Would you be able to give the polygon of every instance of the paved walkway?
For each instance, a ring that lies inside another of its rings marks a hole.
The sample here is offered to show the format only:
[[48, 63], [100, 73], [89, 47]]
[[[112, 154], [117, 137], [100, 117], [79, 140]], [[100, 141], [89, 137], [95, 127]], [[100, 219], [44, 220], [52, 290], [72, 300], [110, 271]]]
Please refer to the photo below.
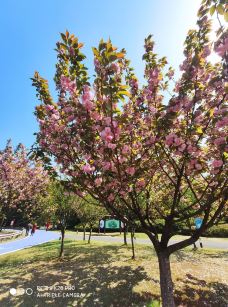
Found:
[[[41, 230], [37, 230], [33, 236], [30, 236], [5, 243], [0, 243], [0, 255], [11, 253], [16, 251], [34, 246], [54, 240], [59, 239], [60, 233], [56, 232]], [[203, 248], [219, 249], [228, 250], [228, 239], [216, 238], [202, 238]], [[92, 241], [106, 242], [111, 243], [111, 242], [116, 243], [123, 243], [123, 237], [118, 237], [108, 236], [98, 235], [100, 236], [92, 235]], [[68, 233], [65, 238], [71, 239], [82, 240], [82, 234], [76, 234]], [[136, 244], [151, 244], [150, 239], [141, 239], [137, 238], [135, 241]], [[172, 239], [170, 242], [170, 245], [179, 241], [177, 236], [177, 239]], [[130, 238], [128, 238], [128, 242], [130, 245]], [[197, 242], [197, 246], [199, 247], [199, 242]], [[183, 240], [183, 237], [180, 239]]]
[[[220, 238], [201, 238], [201, 242], [203, 243], [203, 247], [206, 248], [217, 249], [228, 250], [228, 239]], [[123, 237], [111, 236], [103, 235], [93, 235], [91, 239], [93, 241], [107, 242], [112, 243], [110, 242], [119, 243], [123, 243]], [[151, 244], [151, 241], [148, 239], [142, 239], [138, 238], [134, 240], [136, 244]], [[78, 235], [70, 234], [66, 234], [66, 238], [73, 239], [81, 240], [83, 235], [82, 234]], [[184, 240], [185, 236], [181, 236], [181, 238], [177, 236], [177, 237], [170, 240], [169, 245], [176, 243], [180, 241]], [[199, 246], [199, 242], [198, 240], [196, 244], [198, 248]], [[128, 242], [130, 245], [130, 238], [128, 238]]]
[[59, 235], [60, 236], [58, 232], [47, 231], [43, 230], [37, 230], [33, 236], [29, 236], [5, 243], [0, 243], [0, 255], [7, 254], [19, 250], [41, 244], [52, 240], [59, 239]]

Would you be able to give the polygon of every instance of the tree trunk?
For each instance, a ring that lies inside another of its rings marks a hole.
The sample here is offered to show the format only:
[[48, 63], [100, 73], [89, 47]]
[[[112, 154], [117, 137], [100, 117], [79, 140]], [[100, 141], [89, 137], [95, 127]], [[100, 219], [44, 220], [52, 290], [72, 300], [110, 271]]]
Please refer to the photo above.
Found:
[[90, 243], [92, 231], [92, 227], [90, 227], [90, 231], [88, 241], [88, 243]]
[[86, 228], [84, 226], [83, 231], [83, 241], [85, 241], [85, 235], [86, 237], [85, 231], [86, 233]]
[[127, 233], [126, 230], [127, 232], [126, 228], [126, 224], [124, 224], [124, 245], [127, 245]]
[[175, 307], [173, 291], [173, 284], [171, 274], [170, 261], [169, 256], [166, 252], [162, 251], [163, 252], [158, 252], [159, 269], [160, 273], [160, 285], [162, 301], [162, 306], [165, 307]]
[[131, 239], [132, 253], [132, 259], [135, 259], [135, 255], [134, 242], [134, 232], [135, 232], [134, 228], [132, 229], [131, 230]]
[[65, 229], [63, 226], [61, 229], [61, 244], [60, 253], [59, 257], [62, 257], [64, 253], [64, 241], [65, 233]]

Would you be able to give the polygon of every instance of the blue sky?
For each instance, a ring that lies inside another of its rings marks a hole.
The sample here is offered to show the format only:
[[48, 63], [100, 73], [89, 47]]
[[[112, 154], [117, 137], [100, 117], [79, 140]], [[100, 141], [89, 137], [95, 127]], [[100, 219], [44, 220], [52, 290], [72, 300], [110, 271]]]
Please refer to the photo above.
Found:
[[156, 49], [160, 56], [166, 55], [171, 65], [177, 69], [183, 58], [182, 54], [183, 44], [187, 31], [195, 25], [197, 10], [202, 0], [166, 0], [162, 1], [152, 0], [117, 0], [113, 1], [97, 0], [41, 0], [37, 1], [25, 0], [7, 0], [1, 1], [0, 14], [0, 37], [1, 41], [0, 56], [0, 65], [1, 69], [0, 78], [0, 149], [4, 147], [7, 139], [11, 138], [14, 144], [21, 142], [30, 147], [35, 139], [33, 134], [37, 129], [37, 124], [33, 112], [37, 101], [34, 88], [32, 88], [30, 79], [36, 69], [41, 75], [50, 81], [51, 90], [54, 91], [53, 79], [56, 59], [56, 55], [54, 50], [56, 42], [59, 38], [59, 32], [63, 32], [67, 29], [78, 37], [81, 42], [85, 43], [84, 53], [86, 53], [88, 66], [91, 71], [93, 59], [91, 47], [96, 46], [101, 38], [107, 39], [110, 37], [115, 45], [127, 49], [127, 56], [131, 60], [137, 74], [141, 79], [143, 74], [143, 64], [142, 59], [144, 39], [149, 33], [153, 34], [156, 42]]

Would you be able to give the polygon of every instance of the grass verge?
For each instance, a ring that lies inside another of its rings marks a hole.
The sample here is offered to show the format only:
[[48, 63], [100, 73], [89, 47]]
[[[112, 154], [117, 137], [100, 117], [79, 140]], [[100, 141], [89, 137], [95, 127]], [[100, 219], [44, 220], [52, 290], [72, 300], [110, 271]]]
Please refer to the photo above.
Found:
[[[116, 244], [110, 244], [94, 242], [89, 245], [81, 241], [75, 241], [67, 240], [65, 244], [65, 256], [62, 260], [58, 259], [59, 247], [59, 242], [55, 241], [6, 255], [0, 256], [0, 306], [21, 306], [25, 307], [40, 306], [44, 307], [52, 304], [56, 306], [86, 306], [90, 307], [97, 306], [107, 307], [114, 306], [145, 306], [155, 299], [160, 299], [158, 262], [152, 246], [137, 245], [136, 250], [137, 260], [131, 260], [131, 248]], [[228, 300], [228, 271], [224, 269], [227, 265], [228, 259], [228, 253], [220, 250], [202, 250], [195, 252], [184, 250], [177, 253], [171, 257], [172, 274], [175, 287], [175, 298], [177, 306], [188, 306], [226, 307]], [[23, 294], [23, 289], [30, 288], [34, 291], [31, 295]], [[18, 290], [15, 296], [8, 293], [12, 287]], [[41, 291], [41, 286], [50, 287], [56, 287], [56, 289], [46, 288]]]

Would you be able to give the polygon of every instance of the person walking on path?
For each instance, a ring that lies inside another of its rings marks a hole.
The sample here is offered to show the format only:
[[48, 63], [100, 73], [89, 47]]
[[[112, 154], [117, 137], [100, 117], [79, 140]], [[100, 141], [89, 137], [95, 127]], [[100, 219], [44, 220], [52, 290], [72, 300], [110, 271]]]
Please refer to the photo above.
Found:
[[29, 234], [30, 228], [30, 224], [27, 224], [25, 228], [26, 230], [26, 236], [30, 235]]
[[46, 231], [50, 230], [49, 229], [50, 223], [48, 221], [46, 224]]
[[36, 224], [33, 224], [31, 232], [31, 234], [32, 236], [35, 232], [37, 227]]
[[15, 221], [15, 219], [13, 219], [10, 224], [10, 228], [13, 228]]

